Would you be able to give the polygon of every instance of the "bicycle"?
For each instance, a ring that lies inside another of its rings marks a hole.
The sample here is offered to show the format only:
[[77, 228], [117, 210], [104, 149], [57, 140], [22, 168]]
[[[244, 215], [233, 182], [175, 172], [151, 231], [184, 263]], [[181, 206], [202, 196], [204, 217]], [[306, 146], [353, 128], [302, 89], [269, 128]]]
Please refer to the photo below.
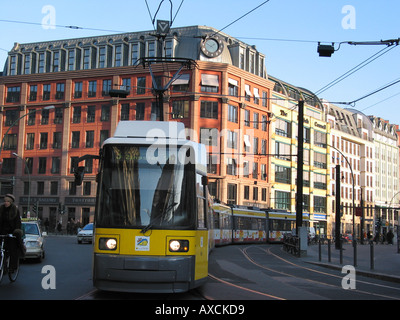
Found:
[[0, 257], [0, 283], [2, 279], [4, 274], [4, 273], [8, 273], [9, 280], [12, 282], [15, 282], [17, 278], [19, 271], [19, 258], [17, 261], [17, 267], [14, 269], [10, 269], [10, 256], [5, 245], [7, 237], [9, 240], [14, 241], [10, 239], [16, 239], [16, 237], [10, 234], [7, 235], [0, 235], [1, 242], [0, 251], [1, 256]]

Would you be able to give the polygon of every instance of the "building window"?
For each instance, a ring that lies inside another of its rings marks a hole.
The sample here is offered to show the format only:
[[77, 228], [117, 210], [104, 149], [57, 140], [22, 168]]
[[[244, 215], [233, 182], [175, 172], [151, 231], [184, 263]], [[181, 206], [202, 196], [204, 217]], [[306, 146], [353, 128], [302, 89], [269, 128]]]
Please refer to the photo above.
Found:
[[121, 121], [129, 120], [130, 106], [129, 104], [121, 104]]
[[238, 109], [237, 107], [232, 105], [228, 105], [228, 121], [236, 123], [238, 123]]
[[50, 194], [53, 195], [57, 195], [58, 193], [58, 181], [51, 181], [50, 184]]
[[38, 181], [37, 184], [37, 195], [43, 195], [44, 193], [44, 181]]
[[145, 94], [146, 86], [146, 78], [144, 77], [138, 77], [137, 80], [137, 94]]
[[290, 192], [279, 191], [275, 191], [275, 208], [278, 209], [289, 210], [290, 208]]
[[226, 173], [229, 175], [236, 175], [237, 171], [236, 159], [228, 158], [227, 161]]
[[201, 91], [204, 92], [208, 92], [217, 93], [219, 89], [219, 79], [218, 75], [204, 74], [202, 74], [201, 77]]
[[46, 132], [42, 133], [40, 133], [40, 149], [47, 149], [48, 143], [48, 133]]
[[102, 96], [108, 96], [109, 94], [109, 92], [111, 88], [111, 80], [109, 79], [105, 79], [104, 81], [103, 79], [102, 87], [103, 85], [102, 90]]
[[47, 158], [45, 157], [39, 157], [39, 163], [38, 170], [38, 174], [45, 174], [46, 172]]
[[218, 102], [210, 101], [201, 101], [201, 104], [200, 117], [203, 118], [218, 119]]
[[101, 108], [101, 119], [99, 120], [104, 121], [109, 121], [110, 119], [110, 106], [108, 105], [102, 105]]
[[236, 204], [237, 194], [237, 185], [235, 184], [228, 184], [227, 189], [227, 203], [230, 204]]
[[54, 124], [62, 124], [63, 118], [63, 108], [59, 107], [57, 107], [55, 108], [54, 117]]
[[51, 85], [49, 84], [44, 84], [43, 87], [43, 99], [44, 101], [49, 100], [50, 100], [51, 90]]
[[37, 85], [30, 85], [30, 88], [29, 101], [36, 101], [37, 99]]
[[60, 56], [59, 52], [53, 52], [53, 72], [57, 72], [59, 71], [60, 61]]
[[253, 187], [253, 201], [258, 201], [258, 187]]
[[73, 131], [72, 134], [72, 139], [71, 148], [79, 148], [80, 146], [80, 131]]
[[17, 134], [8, 134], [4, 136], [3, 141], [4, 141], [3, 148], [5, 150], [16, 150], [17, 148]]
[[94, 131], [90, 130], [92, 131], [86, 131], [86, 148], [93, 148], [94, 146]]
[[250, 187], [248, 186], [244, 186], [244, 196], [243, 196], [245, 200], [249, 200], [250, 198]]
[[250, 127], [250, 112], [249, 110], [245, 110], [244, 121], [244, 125]]
[[20, 86], [16, 86], [12, 87], [8, 87], [7, 90], [7, 95], [6, 102], [19, 102], [20, 100], [20, 90], [21, 90]]
[[56, 174], [60, 173], [60, 157], [52, 157], [52, 163], [51, 172], [52, 174]]
[[136, 114], [135, 119], [138, 120], [144, 120], [145, 112], [145, 103], [137, 103], [136, 106], [135, 111], [136, 109]]
[[289, 122], [278, 118], [275, 123], [275, 133], [278, 135], [285, 137], [291, 137], [291, 127]]
[[35, 134], [33, 133], [27, 133], [27, 137], [26, 150], [33, 150], [34, 148], [34, 140]]
[[15, 169], [16, 159], [15, 157], [11, 158], [3, 158], [2, 170], [1, 173], [4, 174], [13, 174], [15, 173]]
[[230, 96], [233, 96], [238, 97], [239, 95], [238, 85], [238, 81], [233, 79], [228, 78], [228, 92]]
[[292, 183], [291, 182], [291, 168], [275, 165], [275, 181], [278, 182], [288, 184]]
[[96, 97], [97, 87], [97, 81], [95, 80], [93, 81], [89, 81], [88, 93], [88, 97]]
[[70, 182], [69, 183], [69, 195], [76, 195], [76, 185], [74, 181]]
[[83, 189], [83, 195], [89, 196], [91, 193], [91, 183], [90, 181], [88, 182], [84, 182]]
[[73, 114], [72, 123], [80, 123], [81, 121], [81, 106], [75, 106], [73, 110]]
[[326, 197], [314, 196], [314, 212], [322, 213], [326, 213]]
[[108, 138], [109, 138], [109, 131], [107, 130], [101, 130], [100, 133], [100, 141], [99, 146], [101, 147], [104, 141]]
[[70, 49], [72, 50], [68, 50], [68, 71], [70, 71], [74, 70], [75, 60], [75, 49]]
[[189, 116], [189, 101], [180, 100], [176, 100], [172, 102], [172, 119], [177, 119], [188, 118]]
[[53, 146], [52, 144], [53, 149], [59, 149], [61, 148], [62, 140], [61, 141], [62, 133], [60, 132], [54, 132], [53, 135]]
[[237, 132], [228, 130], [227, 133], [227, 146], [228, 148], [237, 149], [238, 143], [238, 134]]
[[88, 123], [92, 123], [95, 122], [95, 106], [93, 105], [87, 107], [87, 121]]
[[214, 128], [200, 128], [200, 139], [201, 143], [207, 146], [217, 146], [218, 144], [218, 129]]
[[55, 98], [58, 99], [64, 99], [65, 84], [63, 83], [57, 83], [56, 86], [56, 94]]
[[41, 114], [41, 124], [44, 125], [48, 124], [49, 122], [49, 110], [47, 109], [42, 109]]
[[176, 80], [172, 82], [171, 87], [172, 85], [172, 91], [175, 92], [184, 92], [189, 90], [189, 88], [190, 74], [180, 74]]
[[82, 96], [82, 82], [75, 82], [74, 94], [74, 98], [81, 98]]

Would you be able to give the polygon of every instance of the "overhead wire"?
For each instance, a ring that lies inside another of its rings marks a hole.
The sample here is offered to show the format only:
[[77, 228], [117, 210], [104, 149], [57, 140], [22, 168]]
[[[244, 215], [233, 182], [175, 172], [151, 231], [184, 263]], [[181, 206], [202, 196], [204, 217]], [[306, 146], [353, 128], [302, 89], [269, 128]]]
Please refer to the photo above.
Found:
[[252, 12], [256, 10], [270, 1], [271, 0], [267, 0], [265, 1], [256, 7], [252, 9], [235, 20], [224, 27], [213, 34], [214, 35], [215, 35], [221, 32], [230, 26], [243, 18]]
[[397, 46], [388, 46], [379, 51], [360, 63], [356, 66], [349, 70], [345, 73], [329, 83], [320, 89], [315, 92], [316, 95], [319, 95], [345, 79], [356, 72], [369, 64], [391, 50]]

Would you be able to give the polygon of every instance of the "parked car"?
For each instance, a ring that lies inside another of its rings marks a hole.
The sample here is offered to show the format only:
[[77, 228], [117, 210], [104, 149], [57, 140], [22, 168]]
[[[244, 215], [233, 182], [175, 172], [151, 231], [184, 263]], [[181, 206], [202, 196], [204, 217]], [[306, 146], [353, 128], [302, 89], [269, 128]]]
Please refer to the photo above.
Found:
[[24, 234], [24, 243], [26, 250], [25, 259], [32, 259], [30, 258], [37, 259], [40, 263], [45, 257], [45, 253], [44, 244], [45, 242], [44, 237], [46, 234], [45, 232], [43, 233], [37, 221], [33, 220], [34, 221], [22, 221], [22, 227]]
[[93, 239], [93, 223], [90, 223], [86, 225], [85, 224], [84, 228], [79, 231], [77, 235], [77, 240], [79, 244], [86, 242], [92, 243]]

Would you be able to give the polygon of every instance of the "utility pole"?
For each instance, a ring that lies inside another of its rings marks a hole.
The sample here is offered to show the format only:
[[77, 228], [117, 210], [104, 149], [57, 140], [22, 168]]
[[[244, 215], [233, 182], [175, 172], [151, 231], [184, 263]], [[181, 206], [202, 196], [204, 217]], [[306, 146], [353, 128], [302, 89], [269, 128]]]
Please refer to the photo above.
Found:
[[341, 242], [340, 224], [341, 226], [341, 207], [340, 203], [341, 199], [341, 178], [340, 165], [336, 165], [335, 173], [336, 181], [335, 202], [335, 249], [340, 249], [341, 245], [340, 240]]
[[297, 153], [298, 151], [297, 158], [297, 178], [296, 209], [296, 232], [297, 236], [300, 236], [299, 228], [302, 226], [303, 206], [303, 163], [304, 153], [303, 149], [304, 139], [304, 101], [299, 99], [298, 104], [298, 148]]

